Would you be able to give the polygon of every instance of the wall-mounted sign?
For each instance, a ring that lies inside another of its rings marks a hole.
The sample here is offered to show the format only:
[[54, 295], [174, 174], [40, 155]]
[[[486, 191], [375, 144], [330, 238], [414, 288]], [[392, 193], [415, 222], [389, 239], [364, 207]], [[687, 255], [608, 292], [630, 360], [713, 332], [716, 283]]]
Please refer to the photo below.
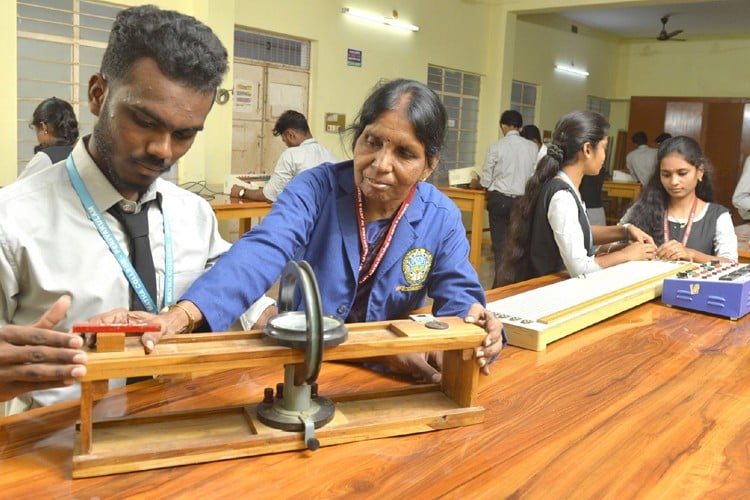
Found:
[[341, 113], [325, 113], [325, 131], [329, 133], [339, 133], [343, 131], [345, 127], [345, 114]]
[[347, 49], [347, 64], [351, 66], [362, 67], [362, 51], [354, 49]]
[[244, 112], [249, 112], [254, 109], [255, 109], [257, 96], [256, 97], [257, 82], [247, 81], [237, 79], [234, 83], [234, 107], [235, 111]]

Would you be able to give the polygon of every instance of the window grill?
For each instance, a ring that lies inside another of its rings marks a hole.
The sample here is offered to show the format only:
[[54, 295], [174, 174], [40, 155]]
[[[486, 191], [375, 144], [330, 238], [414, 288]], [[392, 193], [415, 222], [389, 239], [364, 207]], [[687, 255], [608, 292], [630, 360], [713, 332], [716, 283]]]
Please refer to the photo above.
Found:
[[114, 17], [124, 7], [83, 0], [18, 0], [17, 5], [17, 100], [18, 170], [22, 169], [31, 157], [36, 140], [35, 134], [28, 126], [35, 108], [44, 99], [55, 96], [71, 102], [79, 121], [79, 130], [82, 135], [91, 132], [95, 118], [88, 112], [88, 78], [98, 71]]
[[234, 40], [234, 56], [236, 57], [286, 65], [304, 69], [309, 69], [310, 42], [308, 42], [239, 29], [236, 29]]
[[481, 84], [479, 75], [458, 70], [429, 65], [428, 72], [427, 84], [441, 99], [446, 109], [448, 120], [446, 137], [439, 164], [432, 178], [432, 182], [439, 185], [449, 185], [448, 172], [451, 170], [475, 166], [479, 100], [480, 88]]

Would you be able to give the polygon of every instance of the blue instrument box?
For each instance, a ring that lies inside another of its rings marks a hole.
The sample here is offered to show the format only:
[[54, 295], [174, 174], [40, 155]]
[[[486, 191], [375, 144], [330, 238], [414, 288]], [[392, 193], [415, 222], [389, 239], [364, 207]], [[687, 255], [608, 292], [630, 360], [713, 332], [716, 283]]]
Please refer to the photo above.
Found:
[[706, 264], [697, 265], [694, 269], [679, 273], [675, 276], [664, 280], [662, 295], [662, 302], [668, 305], [719, 315], [733, 319], [737, 319], [750, 312], [750, 266], [743, 264], [722, 263], [716, 261]]

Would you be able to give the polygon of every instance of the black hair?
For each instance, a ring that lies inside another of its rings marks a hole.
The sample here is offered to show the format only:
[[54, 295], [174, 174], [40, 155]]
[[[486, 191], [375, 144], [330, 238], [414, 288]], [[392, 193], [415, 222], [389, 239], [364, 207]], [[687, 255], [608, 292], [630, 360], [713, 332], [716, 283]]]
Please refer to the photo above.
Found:
[[638, 131], [633, 134], [631, 138], [632, 142], [638, 146], [644, 145], [648, 143], [648, 141], [646, 133], [642, 131]]
[[523, 118], [520, 112], [516, 110], [507, 110], [502, 113], [500, 120], [500, 124], [509, 125], [520, 129], [523, 125]]
[[507, 238], [500, 262], [495, 264], [497, 268], [495, 286], [512, 283], [526, 279], [528, 255], [530, 251], [532, 221], [540, 193], [545, 183], [558, 174], [561, 168], [575, 163], [579, 152], [587, 142], [594, 148], [608, 136], [609, 124], [605, 117], [593, 111], [575, 111], [565, 115], [557, 122], [552, 135], [552, 140], [544, 157], [539, 161], [533, 174], [526, 183], [524, 194], [516, 201], [511, 215]]
[[673, 136], [669, 133], [664, 132], [660, 134], [656, 137], [654, 142], [657, 146], [661, 145], [661, 143]]
[[697, 197], [706, 202], [713, 202], [713, 191], [710, 172], [710, 166], [704, 155], [698, 142], [688, 136], [677, 136], [665, 140], [660, 146], [657, 153], [657, 170], [643, 189], [639, 197], [627, 213], [625, 221], [633, 224], [652, 236], [658, 246], [664, 243], [663, 217], [669, 201], [669, 195], [661, 182], [660, 167], [662, 159], [671, 154], [677, 153], [688, 163], [697, 168], [703, 167], [704, 172], [702, 180], [696, 185], [695, 192]]
[[178, 81], [190, 88], [202, 91], [216, 91], [228, 66], [226, 49], [210, 28], [194, 18], [175, 11], [162, 10], [152, 5], [145, 5], [122, 10], [117, 15], [111, 30], [107, 47], [102, 60], [100, 72], [105, 79], [119, 81], [126, 78], [133, 64], [144, 57], [153, 58], [161, 72], [171, 79]]
[[35, 127], [40, 127], [42, 123], [47, 123], [50, 127], [55, 139], [54, 145], [73, 145], [79, 137], [78, 122], [71, 104], [64, 100], [55, 97], [51, 97], [42, 101], [33, 112], [31, 124]]
[[293, 110], [287, 110], [280, 115], [276, 122], [272, 131], [273, 135], [276, 136], [283, 134], [288, 129], [298, 130], [310, 134], [310, 129], [307, 120], [303, 114]]
[[540, 144], [542, 144], [542, 140], [540, 131], [538, 127], [534, 125], [530, 124], [524, 126], [520, 132], [520, 135], [526, 139], [538, 142]]
[[426, 158], [428, 163], [434, 158], [438, 157], [444, 141], [447, 117], [445, 109], [438, 96], [424, 84], [413, 80], [397, 79], [380, 83], [367, 98], [349, 130], [353, 136], [352, 149], [354, 149], [357, 141], [366, 127], [374, 122], [386, 111], [395, 109], [404, 104], [403, 109], [409, 121], [412, 125], [417, 139], [424, 145]]

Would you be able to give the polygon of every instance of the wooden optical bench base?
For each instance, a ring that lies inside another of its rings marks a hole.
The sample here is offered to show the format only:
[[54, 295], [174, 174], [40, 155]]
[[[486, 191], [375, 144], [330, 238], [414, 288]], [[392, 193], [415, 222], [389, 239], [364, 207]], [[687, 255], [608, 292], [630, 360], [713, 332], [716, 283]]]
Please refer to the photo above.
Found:
[[[246, 405], [99, 420], [92, 419], [94, 402], [106, 392], [108, 379], [114, 378], [198, 372], [303, 363], [304, 351], [269, 344], [263, 341], [261, 331], [182, 335], [162, 340], [151, 354], [145, 356], [138, 337], [126, 337], [124, 352], [89, 352], [88, 372], [82, 383], [80, 422], [76, 435], [72, 473], [74, 478], [88, 477], [258, 455], [306, 448], [301, 432], [288, 432], [266, 426], [258, 420], [255, 410], [263, 395]], [[315, 430], [321, 446], [430, 431], [479, 423], [484, 420], [484, 408], [476, 405], [479, 371], [473, 356], [473, 349], [482, 344], [486, 334], [482, 329], [459, 318], [439, 318], [450, 326], [444, 330], [432, 330], [412, 320], [350, 324], [347, 342], [324, 351], [323, 361], [353, 360], [377, 356], [443, 350], [442, 383], [346, 394], [324, 395], [335, 403], [336, 411], [332, 422]]]

